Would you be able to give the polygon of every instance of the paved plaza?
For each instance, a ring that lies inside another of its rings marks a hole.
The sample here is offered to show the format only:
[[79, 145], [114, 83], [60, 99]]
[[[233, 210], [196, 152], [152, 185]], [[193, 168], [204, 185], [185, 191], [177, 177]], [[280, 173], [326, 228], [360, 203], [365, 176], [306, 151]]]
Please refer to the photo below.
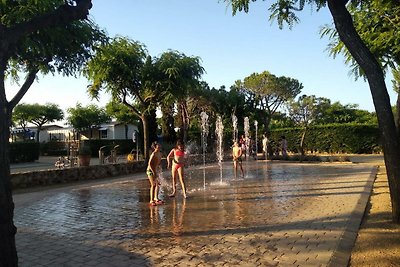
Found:
[[375, 177], [376, 167], [370, 164], [334, 163], [300, 163], [251, 161], [243, 163], [245, 178], [234, 179], [231, 161], [220, 165], [194, 166], [186, 170], [189, 199], [183, 199], [178, 185], [178, 196], [168, 199], [170, 174], [165, 171], [161, 197], [166, 201], [165, 205], [150, 207], [148, 203], [148, 183], [143, 174], [139, 174], [112, 179], [50, 189], [45, 191], [15, 194], [15, 223], [18, 228], [16, 239], [20, 266], [180, 266], [346, 266], [350, 255]]

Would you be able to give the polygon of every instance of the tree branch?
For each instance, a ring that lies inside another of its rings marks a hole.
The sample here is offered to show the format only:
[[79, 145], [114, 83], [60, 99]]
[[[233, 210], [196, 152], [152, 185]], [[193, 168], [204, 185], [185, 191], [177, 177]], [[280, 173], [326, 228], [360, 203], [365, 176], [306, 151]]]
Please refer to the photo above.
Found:
[[21, 87], [17, 93], [10, 102], [9, 105], [10, 110], [12, 110], [19, 102], [28, 90], [34, 81], [39, 70], [38, 68], [33, 68], [35, 69], [30, 70], [23, 85]]
[[2, 36], [7, 40], [8, 38], [8, 44], [12, 45], [25, 36], [30, 34], [38, 30], [50, 27], [60, 26], [65, 25], [74, 21], [86, 19], [92, 6], [92, 0], [76, 0], [76, 6], [69, 5], [66, 3], [62, 5], [53, 11], [34, 18], [29, 21], [23, 22], [9, 28], [4, 29]]
[[140, 118], [142, 117], [142, 115], [134, 106], [127, 102], [125, 94], [122, 101], [122, 103], [128, 107], [132, 110], [134, 114]]

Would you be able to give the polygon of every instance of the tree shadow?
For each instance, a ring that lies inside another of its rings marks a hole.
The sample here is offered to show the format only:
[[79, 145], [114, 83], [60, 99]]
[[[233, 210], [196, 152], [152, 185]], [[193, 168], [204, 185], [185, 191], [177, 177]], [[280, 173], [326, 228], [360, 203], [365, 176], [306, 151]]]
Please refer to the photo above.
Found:
[[89, 242], [83, 237], [79, 238], [69, 237], [67, 234], [59, 236], [49, 233], [42, 233], [38, 232], [33, 229], [27, 229], [20, 227], [16, 237], [16, 242], [20, 267], [43, 266], [153, 266], [147, 257], [125, 250], [121, 247], [105, 240], [102, 242]]

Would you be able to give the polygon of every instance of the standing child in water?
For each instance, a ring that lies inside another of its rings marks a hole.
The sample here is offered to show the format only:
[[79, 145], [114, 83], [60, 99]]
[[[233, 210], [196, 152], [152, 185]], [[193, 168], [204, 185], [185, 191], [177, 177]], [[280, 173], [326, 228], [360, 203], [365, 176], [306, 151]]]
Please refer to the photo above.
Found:
[[170, 168], [171, 164], [171, 160], [172, 162], [172, 185], [173, 191], [170, 197], [174, 197], [176, 193], [176, 176], [178, 173], [180, 181], [182, 190], [182, 191], [184, 198], [187, 198], [186, 191], [186, 189], [184, 179], [184, 163], [185, 159], [184, 144], [182, 141], [178, 140], [176, 144], [176, 147], [171, 150], [167, 157], [168, 168]]
[[232, 154], [234, 166], [234, 177], [237, 178], [237, 173], [238, 165], [240, 166], [240, 170], [241, 170], [242, 177], [244, 177], [244, 174], [242, 166], [242, 157], [241, 159], [242, 153], [243, 155], [242, 149], [239, 145], [237, 141], [235, 141], [232, 150]]
[[262, 144], [262, 148], [264, 156], [264, 157], [267, 161], [268, 157], [268, 138], [266, 133], [264, 134], [263, 135]]
[[151, 155], [150, 156], [146, 172], [147, 175], [150, 183], [150, 205], [153, 206], [164, 204], [164, 202], [158, 198], [159, 180], [158, 182], [159, 175], [158, 171], [161, 166], [160, 163], [161, 165], [162, 154], [160, 150], [161, 149], [161, 145], [156, 142], [153, 142], [151, 147], [153, 151]]

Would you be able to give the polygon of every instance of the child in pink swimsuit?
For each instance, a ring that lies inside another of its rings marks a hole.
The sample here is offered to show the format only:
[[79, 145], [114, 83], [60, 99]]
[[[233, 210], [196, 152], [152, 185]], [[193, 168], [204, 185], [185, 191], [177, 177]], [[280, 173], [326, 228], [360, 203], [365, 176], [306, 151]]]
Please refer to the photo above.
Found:
[[171, 150], [167, 157], [168, 168], [170, 168], [171, 166], [171, 162], [172, 160], [172, 185], [173, 191], [171, 195], [168, 196], [173, 197], [174, 197], [176, 192], [176, 174], [178, 173], [184, 198], [185, 198], [187, 197], [186, 193], [186, 189], [184, 181], [184, 160], [185, 154], [184, 149], [184, 145], [182, 141], [178, 140], [176, 144], [176, 147]]

